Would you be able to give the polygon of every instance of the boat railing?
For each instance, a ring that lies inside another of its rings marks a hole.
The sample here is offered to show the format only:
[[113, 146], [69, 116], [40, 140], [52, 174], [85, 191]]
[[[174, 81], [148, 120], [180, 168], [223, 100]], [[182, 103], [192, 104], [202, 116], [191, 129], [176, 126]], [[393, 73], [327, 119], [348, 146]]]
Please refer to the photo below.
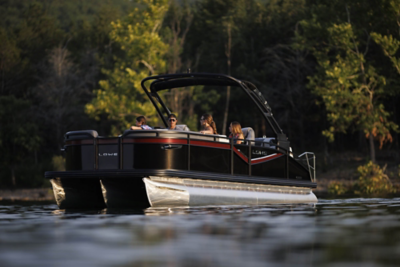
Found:
[[[309, 171], [311, 177], [313, 182], [316, 182], [316, 157], [314, 153], [312, 152], [304, 152], [298, 156], [299, 160], [305, 161]], [[304, 157], [306, 158], [301, 158]]]
[[[238, 148], [236, 143], [237, 139], [231, 138], [224, 135], [210, 135], [192, 131], [170, 131], [166, 129], [154, 129], [152, 130], [127, 130], [122, 135], [113, 138], [91, 135], [87, 135], [87, 131], [70, 132], [66, 137], [65, 141], [71, 144], [64, 145], [64, 150], [71, 145], [76, 144], [75, 139], [82, 139], [78, 144], [86, 145], [93, 144], [92, 150], [95, 156], [92, 163], [83, 164], [90, 170], [92, 165], [94, 170], [100, 169], [111, 168], [124, 169], [125, 162], [124, 144], [130, 143], [129, 139], [142, 138], [154, 138], [179, 139], [186, 139], [187, 141], [183, 143], [171, 143], [169, 141], [160, 147], [164, 150], [177, 149], [182, 147], [182, 145], [187, 145], [187, 170], [191, 170], [191, 147], [198, 141], [204, 141], [222, 143], [220, 147], [224, 147], [230, 150], [229, 169], [230, 174], [234, 176], [234, 163], [235, 155], [240, 151], [240, 147], [247, 147], [246, 152], [242, 149], [241, 153], [246, 157], [248, 168], [247, 175], [252, 176], [252, 150], [262, 147], [271, 149], [277, 153], [282, 153], [285, 158], [285, 176], [289, 180], [289, 167], [290, 157], [294, 157], [290, 147], [289, 149], [280, 146], [274, 142], [272, 144], [268, 138], [255, 140], [244, 139], [242, 144]], [[311, 180], [316, 180], [315, 173], [315, 155], [311, 152], [305, 152], [299, 156], [299, 158], [305, 156], [306, 163], [305, 166], [309, 171]], [[90, 150], [90, 147], [85, 148]], [[82, 135], [84, 132], [85, 136]]]
[[[129, 130], [125, 132], [122, 136], [123, 138], [136, 137], [154, 137], [158, 138], [162, 137], [175, 138], [183, 138], [187, 139], [188, 153], [187, 157], [188, 161], [187, 169], [190, 170], [190, 166], [191, 164], [190, 160], [191, 146], [192, 141], [200, 140], [205, 141], [209, 141], [230, 144], [230, 171], [231, 175], [234, 175], [234, 148], [235, 140], [232, 136], [231, 138], [224, 135], [217, 135], [203, 134], [198, 132], [192, 131], [171, 131], [167, 129], [155, 129], [151, 130], [139, 131]], [[279, 151], [283, 152], [286, 156], [286, 166], [285, 170], [286, 176], [289, 180], [289, 157], [294, 157], [290, 149], [289, 150], [275, 143], [274, 142], [272, 147], [269, 139], [264, 139], [269, 141], [256, 140], [252, 140], [244, 139], [242, 145], [246, 145], [248, 148], [248, 154], [246, 155], [248, 160], [248, 175], [251, 176], [252, 174], [252, 165], [251, 161], [252, 157], [252, 151], [253, 147], [267, 147]], [[163, 149], [171, 149], [176, 148], [173, 146], [168, 146]]]

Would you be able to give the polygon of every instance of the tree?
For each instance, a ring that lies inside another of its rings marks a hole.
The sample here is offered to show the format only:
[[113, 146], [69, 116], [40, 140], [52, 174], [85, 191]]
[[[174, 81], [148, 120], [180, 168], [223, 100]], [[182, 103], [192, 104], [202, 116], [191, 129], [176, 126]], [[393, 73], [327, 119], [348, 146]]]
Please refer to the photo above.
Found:
[[[183, 1], [181, 4], [176, 1], [171, 1], [168, 11], [166, 14], [162, 31], [162, 37], [168, 45], [169, 48], [166, 54], [167, 70], [168, 73], [179, 73], [186, 72], [190, 66], [191, 59], [184, 62], [182, 58], [182, 54], [185, 44], [187, 35], [191, 29], [193, 18], [193, 12], [192, 8], [187, 1]], [[194, 108], [196, 104], [194, 92], [199, 90], [199, 88], [189, 87], [191, 88], [177, 88], [163, 93], [167, 105], [171, 111], [179, 117], [179, 121], [188, 125], [190, 129], [196, 129], [197, 116], [194, 112]]]
[[[249, 0], [204, 0], [197, 3], [194, 21], [194, 28], [190, 35], [190, 39], [191, 47], [189, 52], [192, 58], [196, 59], [194, 66], [198, 71], [224, 73], [230, 75], [232, 74], [232, 67], [234, 63], [234, 49], [241, 39], [241, 27], [246, 19], [248, 6], [252, 6], [255, 1]], [[222, 119], [222, 134], [226, 134], [227, 125], [228, 121], [229, 107], [231, 100], [231, 89], [229, 85], [226, 89], [225, 97], [220, 98], [221, 103], [219, 109], [214, 111], [214, 113], [223, 114], [213, 118]]]
[[92, 78], [96, 73], [95, 69], [88, 68], [81, 70], [72, 62], [70, 52], [64, 47], [58, 46], [50, 51], [48, 56], [42, 63], [38, 65], [39, 72], [38, 81], [38, 85], [32, 88], [32, 95], [35, 100], [35, 113], [45, 130], [46, 134], [52, 133], [58, 145], [53, 149], [59, 151], [62, 146], [62, 137], [66, 131], [74, 129], [79, 122], [75, 119], [78, 117], [82, 120], [82, 115], [84, 115], [84, 101], [90, 94], [89, 86]]
[[396, 57], [396, 54], [400, 47], [400, 41], [395, 38], [390, 34], [388, 35], [384, 35], [377, 33], [371, 33], [371, 36], [375, 42], [379, 44], [382, 48], [385, 55], [389, 58], [399, 75], [400, 73], [400, 59]]
[[0, 39], [2, 40], [0, 43], [0, 94], [5, 95], [10, 94], [12, 90], [19, 82], [21, 71], [25, 64], [21, 62], [20, 54], [21, 52], [19, 48], [17, 47], [15, 37], [11, 36], [4, 28], [0, 27]]
[[[41, 139], [38, 135], [38, 126], [33, 122], [30, 107], [30, 101], [18, 99], [13, 96], [0, 96], [0, 165], [2, 169], [9, 169], [11, 183], [13, 186], [17, 186], [16, 170], [20, 164], [25, 164], [29, 154], [36, 149], [38, 149]], [[10, 184], [2, 179], [1, 183]], [[2, 178], [5, 176], [3, 171]]]
[[141, 80], [148, 76], [164, 72], [166, 68], [165, 55], [168, 50], [168, 45], [163, 42], [159, 34], [163, 19], [168, 7], [168, 0], [155, 1], [151, 0], [142, 0], [137, 2], [142, 5], [142, 8], [135, 8], [126, 19], [116, 21], [112, 23], [113, 30], [110, 34], [111, 40], [118, 44], [123, 51], [123, 55], [115, 58], [115, 67], [111, 70], [102, 69], [108, 79], [99, 81], [101, 89], [95, 90], [95, 97], [92, 102], [86, 105], [86, 111], [89, 115], [99, 121], [103, 116], [113, 122], [112, 133], [116, 134], [128, 128], [133, 122], [135, 116], [141, 115], [145, 115], [149, 118], [151, 123], [156, 123], [158, 119], [151, 104], [146, 98], [140, 84]]
[[288, 135], [293, 144], [298, 144], [302, 152], [306, 148], [305, 143], [311, 134], [315, 134], [311, 129], [307, 127], [307, 123], [313, 120], [311, 115], [315, 111], [314, 99], [316, 98], [308, 90], [306, 82], [307, 77], [313, 73], [313, 65], [305, 59], [308, 57], [308, 52], [303, 50], [295, 49], [288, 45], [281, 44], [273, 47], [269, 47], [264, 50], [265, 56], [263, 57], [264, 63], [263, 73], [269, 78], [265, 85], [269, 103], [273, 103], [273, 109], [279, 116], [280, 125]]
[[[378, 140], [381, 148], [385, 142], [392, 142], [391, 131], [397, 131], [398, 126], [389, 119], [390, 114], [385, 109], [380, 99], [384, 94], [386, 79], [383, 75], [379, 74], [372, 59], [367, 58], [370, 46], [371, 33], [360, 30], [351, 22], [350, 8], [344, 4], [342, 9], [347, 10], [347, 22], [329, 23], [327, 25], [317, 20], [319, 15], [314, 14], [313, 19], [301, 21], [302, 33], [298, 40], [303, 46], [311, 50], [318, 63], [317, 73], [310, 77], [309, 87], [316, 95], [320, 97], [327, 111], [327, 119], [331, 126], [322, 132], [330, 141], [334, 141], [334, 134], [339, 132], [346, 133], [348, 129], [361, 129], [369, 140], [371, 161], [375, 162], [374, 138]], [[321, 7], [326, 11], [326, 5]]]

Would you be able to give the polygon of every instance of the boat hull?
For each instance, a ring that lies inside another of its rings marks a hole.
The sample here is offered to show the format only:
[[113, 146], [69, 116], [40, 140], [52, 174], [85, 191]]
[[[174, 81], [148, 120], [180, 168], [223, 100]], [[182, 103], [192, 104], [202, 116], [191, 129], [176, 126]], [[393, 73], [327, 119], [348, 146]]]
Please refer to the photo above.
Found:
[[106, 207], [106, 203], [105, 202], [102, 194], [100, 181], [97, 179], [76, 179], [62, 178], [58, 177], [56, 178], [50, 179], [52, 186], [56, 202], [60, 209], [102, 209]]
[[203, 172], [172, 170], [154, 170], [138, 169], [140, 170], [98, 171], [81, 171], [47, 172], [53, 187], [55, 198], [60, 209], [89, 209], [116, 208], [146, 208], [152, 206], [188, 206], [211, 205], [258, 205], [276, 203], [314, 203], [318, 201], [312, 191], [316, 184], [304, 181], [294, 181], [290, 179], [278, 179], [262, 177], [235, 176]]
[[[61, 209], [97, 208], [146, 208], [152, 205], [223, 205], [227, 204], [254, 205], [273, 203], [304, 203], [317, 201], [311, 190], [317, 186], [311, 175], [311, 171], [296, 158], [292, 157], [287, 151], [278, 147], [272, 147], [258, 141], [248, 141], [242, 144], [236, 144], [232, 140], [222, 136], [200, 134], [196, 132], [184, 132], [163, 130], [126, 131], [123, 135], [112, 138], [98, 137], [96, 131], [90, 130], [70, 132], [66, 134], [65, 148], [66, 158], [66, 171], [47, 171], [45, 177], [51, 179], [57, 203]], [[160, 202], [158, 194], [168, 194], [172, 190], [177, 193], [183, 192], [182, 198], [166, 198]], [[158, 189], [156, 196], [150, 192], [150, 188]], [[153, 184], [157, 182], [166, 183], [160, 186]], [[158, 190], [165, 187], [170, 191]], [[196, 181], [199, 186], [191, 185]], [[163, 177], [162, 181], [156, 177]], [[171, 179], [178, 179], [174, 183]], [[144, 183], [143, 178], [148, 178]]]
[[106, 204], [107, 208], [146, 208], [150, 206], [146, 193], [145, 186], [141, 178], [103, 178], [100, 180], [102, 187], [102, 192], [104, 200]]
[[151, 207], [188, 206], [225, 205], [257, 205], [272, 204], [303, 203], [316, 203], [317, 199], [310, 188], [281, 186], [254, 184], [213, 181], [194, 179], [180, 178], [152, 177], [142, 179], [146, 186], [146, 191]]

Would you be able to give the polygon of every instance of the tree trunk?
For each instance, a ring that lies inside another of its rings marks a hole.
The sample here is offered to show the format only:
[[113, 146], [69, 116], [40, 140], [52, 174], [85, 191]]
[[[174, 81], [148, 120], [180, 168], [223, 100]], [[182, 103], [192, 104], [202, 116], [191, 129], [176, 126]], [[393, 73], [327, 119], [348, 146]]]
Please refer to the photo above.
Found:
[[226, 135], [227, 121], [229, 109], [230, 96], [231, 88], [232, 87], [228, 86], [227, 89], [226, 103], [225, 107], [224, 116], [222, 132], [222, 135]]
[[[228, 38], [227, 42], [225, 46], [225, 52], [227, 59], [228, 76], [229, 75], [231, 75], [231, 56], [232, 40], [231, 29], [231, 25], [229, 22], [227, 25], [227, 30]], [[229, 110], [229, 106], [230, 98], [231, 87], [229, 85], [227, 88], [226, 104], [225, 108], [224, 115], [222, 130], [222, 135], [226, 134], [227, 122]]]
[[374, 142], [372, 133], [370, 131], [369, 135], [369, 139], [370, 151], [370, 156], [371, 160], [374, 164], [376, 163], [375, 152]]
[[[303, 115], [299, 115], [299, 119], [300, 123], [299, 128], [300, 146], [301, 151], [305, 151], [305, 139], [306, 141], [305, 134], [303, 118]], [[302, 114], [301, 112], [300, 114]]]

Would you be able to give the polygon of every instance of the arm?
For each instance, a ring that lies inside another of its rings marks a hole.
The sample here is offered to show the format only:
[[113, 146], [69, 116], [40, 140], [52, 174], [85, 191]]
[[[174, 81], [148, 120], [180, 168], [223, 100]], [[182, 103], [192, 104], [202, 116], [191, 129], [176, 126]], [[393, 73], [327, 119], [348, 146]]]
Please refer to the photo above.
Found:
[[142, 130], [142, 128], [137, 126], [131, 126], [130, 129], [133, 130]]
[[236, 142], [236, 144], [242, 144], [244, 137], [244, 135], [242, 134], [240, 134]]
[[207, 134], [214, 134], [214, 133], [213, 129], [209, 126], [204, 130], [200, 131], [200, 133]]

